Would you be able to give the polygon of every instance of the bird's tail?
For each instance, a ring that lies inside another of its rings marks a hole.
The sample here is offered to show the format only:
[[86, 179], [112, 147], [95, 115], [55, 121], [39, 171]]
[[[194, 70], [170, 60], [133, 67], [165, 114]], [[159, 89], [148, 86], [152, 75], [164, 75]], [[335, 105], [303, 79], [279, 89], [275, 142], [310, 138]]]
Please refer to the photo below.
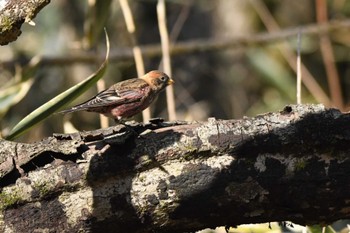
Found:
[[66, 114], [79, 111], [86, 110], [83, 108], [75, 107], [71, 107], [73, 108], [63, 110], [56, 113], [61, 114]]

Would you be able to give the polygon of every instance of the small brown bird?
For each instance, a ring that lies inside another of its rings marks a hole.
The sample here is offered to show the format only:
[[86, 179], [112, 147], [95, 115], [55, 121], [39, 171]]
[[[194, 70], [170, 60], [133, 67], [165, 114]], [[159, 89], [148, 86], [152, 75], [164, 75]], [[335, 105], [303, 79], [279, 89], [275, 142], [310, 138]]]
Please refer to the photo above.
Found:
[[102, 91], [92, 98], [83, 103], [82, 103], [71, 108], [60, 112], [61, 113], [68, 113], [80, 111], [96, 112], [112, 118], [117, 122], [123, 119], [131, 117], [139, 113], [148, 107], [153, 102], [157, 95], [169, 85], [173, 84], [175, 82], [161, 71], [154, 70], [149, 72], [140, 78], [135, 78], [116, 83], [106, 90]]

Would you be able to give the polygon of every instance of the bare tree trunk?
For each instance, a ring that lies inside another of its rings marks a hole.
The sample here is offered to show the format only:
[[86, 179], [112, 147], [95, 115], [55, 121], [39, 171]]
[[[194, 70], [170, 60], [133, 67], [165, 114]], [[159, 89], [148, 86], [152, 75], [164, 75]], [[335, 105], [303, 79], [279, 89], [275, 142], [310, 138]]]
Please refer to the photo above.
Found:
[[55, 135], [40, 142], [28, 144], [0, 140], [0, 184], [1, 232], [183, 232], [224, 225], [230, 226], [238, 224], [288, 220], [303, 224], [326, 223], [350, 217], [350, 116], [333, 109], [326, 109], [321, 105], [286, 106], [283, 111], [239, 120], [218, 120], [211, 118], [206, 122], [176, 122], [166, 123], [159, 121], [146, 125], [136, 124], [132, 127], [136, 132], [146, 131], [138, 137], [130, 128], [120, 125], [103, 130], [64, 135]]

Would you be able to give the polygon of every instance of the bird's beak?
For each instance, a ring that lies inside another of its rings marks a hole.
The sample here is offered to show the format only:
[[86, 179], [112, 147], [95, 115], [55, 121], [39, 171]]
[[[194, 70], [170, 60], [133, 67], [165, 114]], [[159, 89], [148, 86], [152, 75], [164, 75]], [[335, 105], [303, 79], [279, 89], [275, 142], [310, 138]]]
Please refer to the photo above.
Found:
[[167, 85], [173, 85], [171, 84], [175, 83], [173, 79], [170, 78], [167, 83]]

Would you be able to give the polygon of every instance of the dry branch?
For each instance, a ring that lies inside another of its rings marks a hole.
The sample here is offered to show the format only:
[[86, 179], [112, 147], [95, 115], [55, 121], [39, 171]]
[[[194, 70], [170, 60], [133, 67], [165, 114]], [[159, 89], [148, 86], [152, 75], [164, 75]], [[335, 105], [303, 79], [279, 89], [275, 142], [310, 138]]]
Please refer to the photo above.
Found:
[[23, 23], [29, 23], [36, 15], [42, 8], [49, 4], [50, 0], [38, 0], [34, 1], [20, 0], [10, 0], [6, 1], [2, 1], [0, 12], [0, 45], [5, 45], [11, 42], [16, 40], [21, 33], [20, 29]]
[[0, 162], [1, 185], [0, 201], [1, 209], [0, 232], [32, 232], [36, 229], [64, 232], [178, 232], [193, 231], [214, 226], [289, 220], [302, 224], [329, 223], [339, 219], [350, 218], [350, 155], [350, 116], [333, 109], [326, 109], [321, 105], [295, 105], [286, 107], [283, 111], [239, 120], [217, 120], [212, 118], [205, 122], [179, 122], [165, 123], [160, 121], [145, 125], [137, 124], [131, 126], [139, 132], [149, 129], [139, 137], [121, 125], [102, 130], [49, 137], [40, 142], [29, 144], [0, 141]]
[[[180, 54], [185, 54], [197, 52], [222, 50], [238, 48], [243, 48], [251, 46], [273, 43], [285, 40], [292, 37], [296, 37], [299, 31], [302, 31], [303, 36], [307, 36], [329, 33], [335, 30], [339, 30], [350, 27], [350, 19], [335, 21], [330, 21], [324, 24], [312, 24], [299, 27], [286, 29], [273, 33], [260, 33], [253, 35], [240, 36], [233, 38], [222, 40], [215, 39], [195, 40], [178, 42], [170, 47], [170, 53], [172, 56]], [[75, 53], [63, 56], [44, 56], [35, 58], [36, 64], [44, 66], [69, 65], [76, 63], [95, 63], [104, 60], [104, 55], [97, 56], [93, 54], [85, 52]], [[132, 48], [111, 48], [110, 62], [116, 62], [128, 60], [132, 60], [134, 58]], [[146, 57], [160, 57], [162, 53], [160, 44], [152, 44], [150, 45], [142, 45], [140, 46], [142, 54]], [[12, 68], [21, 61], [10, 60], [8, 61], [3, 61], [1, 66], [7, 68]]]

